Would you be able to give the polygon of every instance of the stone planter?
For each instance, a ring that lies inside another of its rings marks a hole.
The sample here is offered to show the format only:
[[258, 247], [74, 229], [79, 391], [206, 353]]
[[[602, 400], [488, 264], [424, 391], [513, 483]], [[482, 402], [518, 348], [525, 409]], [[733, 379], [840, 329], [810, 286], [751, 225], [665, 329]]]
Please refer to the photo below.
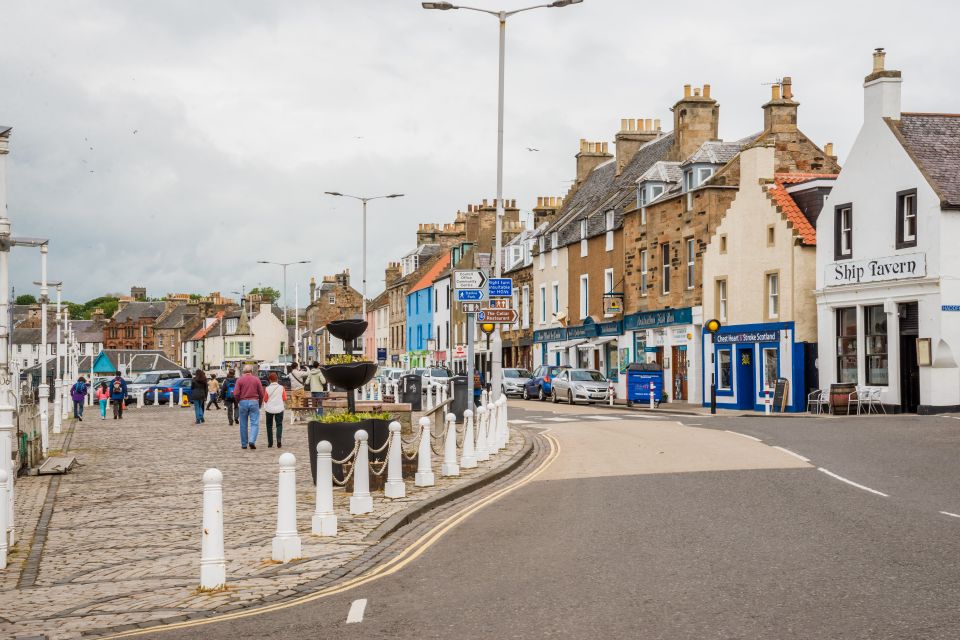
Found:
[[[312, 478], [316, 484], [316, 446], [321, 440], [328, 440], [332, 446], [332, 456], [334, 460], [341, 460], [347, 457], [354, 447], [355, 443], [354, 434], [361, 429], [368, 433], [368, 444], [372, 450], [378, 448], [388, 441], [389, 433], [388, 427], [391, 420], [379, 419], [368, 419], [357, 422], [322, 423], [317, 421], [310, 421], [307, 426], [308, 434], [308, 443]], [[344, 473], [343, 465], [333, 464], [333, 470], [334, 476], [339, 479], [343, 479]], [[376, 454], [370, 453], [369, 458], [370, 462], [386, 460], [386, 451]], [[374, 476], [371, 476], [371, 488], [374, 484]]]

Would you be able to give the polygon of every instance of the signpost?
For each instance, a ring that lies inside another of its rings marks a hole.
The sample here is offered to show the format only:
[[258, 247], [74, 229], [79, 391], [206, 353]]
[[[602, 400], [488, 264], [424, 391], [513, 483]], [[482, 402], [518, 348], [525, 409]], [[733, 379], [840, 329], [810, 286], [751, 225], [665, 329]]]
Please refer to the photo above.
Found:
[[462, 302], [461, 305], [462, 312], [466, 314], [471, 314], [479, 312], [481, 309], [481, 303], [477, 302]]
[[485, 298], [485, 292], [481, 289], [459, 289], [456, 291], [457, 297], [457, 301], [462, 302], [479, 302]]
[[514, 309], [486, 308], [477, 313], [477, 321], [485, 323], [512, 324], [516, 322], [519, 318], [518, 312]]
[[454, 273], [454, 288], [458, 290], [465, 289], [483, 289], [484, 285], [487, 281], [487, 279], [483, 272], [479, 270], [456, 270]]
[[513, 287], [512, 278], [491, 278], [489, 281], [489, 295], [491, 298], [498, 297], [511, 298], [513, 294]]

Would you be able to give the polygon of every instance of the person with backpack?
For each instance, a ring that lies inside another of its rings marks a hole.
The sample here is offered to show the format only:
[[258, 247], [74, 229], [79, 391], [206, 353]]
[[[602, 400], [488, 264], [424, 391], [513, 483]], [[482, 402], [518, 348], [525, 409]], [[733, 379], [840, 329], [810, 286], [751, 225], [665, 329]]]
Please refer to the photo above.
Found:
[[278, 383], [278, 377], [275, 372], [271, 372], [268, 377], [269, 384], [264, 391], [265, 395], [264, 408], [266, 415], [266, 427], [268, 443], [268, 448], [273, 448], [273, 426], [276, 425], [276, 436], [277, 448], [281, 448], [284, 410], [287, 397], [286, 391], [283, 386]]
[[207, 390], [209, 395], [209, 399], [206, 406], [206, 409], [210, 409], [211, 404], [216, 406], [217, 410], [220, 410], [219, 399], [219, 391], [220, 385], [215, 374], [211, 374], [207, 384]]
[[75, 384], [71, 388], [71, 397], [73, 401], [73, 410], [74, 418], [81, 422], [84, 408], [84, 404], [88, 389], [85, 378], [81, 375]]
[[307, 382], [312, 397], [319, 398], [325, 396], [324, 390], [326, 383], [325, 379], [318, 363], [315, 361], [311, 364]]
[[227, 413], [228, 421], [228, 425], [232, 425], [239, 421], [239, 414], [235, 397], [235, 386], [237, 382], [234, 369], [230, 369], [220, 388], [220, 397], [224, 402]]
[[204, 408], [208, 393], [208, 386], [206, 376], [202, 369], [197, 369], [192, 381], [189, 397], [195, 411], [196, 425], [205, 422], [204, 413]]
[[108, 403], [109, 403], [110, 395], [107, 382], [100, 382], [100, 386], [97, 388], [96, 397], [98, 401], [100, 409], [101, 420], [105, 420]]
[[113, 419], [122, 419], [125, 400], [127, 393], [127, 383], [122, 377], [121, 372], [117, 370], [115, 378], [110, 382], [110, 399], [113, 406]]

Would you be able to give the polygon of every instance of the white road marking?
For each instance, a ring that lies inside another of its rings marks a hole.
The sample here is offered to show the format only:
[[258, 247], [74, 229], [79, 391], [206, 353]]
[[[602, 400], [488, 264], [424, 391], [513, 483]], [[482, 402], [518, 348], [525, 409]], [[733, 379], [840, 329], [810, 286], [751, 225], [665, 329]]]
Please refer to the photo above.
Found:
[[507, 421], [509, 422], [507, 423], [518, 425], [522, 425], [533, 424], [533, 422], [532, 421], [516, 419], [512, 419]]
[[862, 490], [884, 497], [889, 497], [889, 495], [885, 493], [876, 490], [857, 483], [836, 474], [824, 468], [818, 468], [818, 470], [836, 479]]
[[758, 442], [762, 442], [762, 440], [758, 438], [745, 434], [728, 430], [724, 430], [728, 433], [735, 435], [752, 440]]
[[960, 514], [952, 513], [953, 512], [940, 511], [939, 513], [943, 514], [944, 515], [956, 518], [960, 518]]
[[614, 421], [621, 420], [624, 418], [619, 417], [604, 415], [590, 415], [588, 416], [583, 416], [586, 418], [595, 420], [604, 421], [604, 420], [609, 421], [613, 420]]
[[359, 599], [354, 601], [353, 601], [350, 607], [346, 621], [346, 624], [362, 622], [366, 605], [367, 605], [367, 599]]
[[777, 446], [772, 447], [801, 460], [809, 463], [810, 459], [807, 458], [790, 450], [783, 447]]
[[549, 418], [545, 418], [543, 419], [547, 421], [558, 422], [573, 422], [578, 421], [577, 419], [569, 418], [556, 417], [553, 417]]
[[685, 423], [684, 427], [685, 426], [702, 426], [702, 423]]

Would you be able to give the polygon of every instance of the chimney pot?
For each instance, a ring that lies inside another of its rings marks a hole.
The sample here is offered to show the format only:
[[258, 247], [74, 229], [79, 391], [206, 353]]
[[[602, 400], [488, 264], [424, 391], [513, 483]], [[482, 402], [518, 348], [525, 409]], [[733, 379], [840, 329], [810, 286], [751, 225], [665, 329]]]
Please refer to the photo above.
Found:
[[884, 71], [885, 67], [885, 52], [884, 48], [880, 47], [876, 48], [873, 54], [873, 73]]
[[621, 131], [625, 131], [629, 129], [629, 120], [627, 119], [621, 119]]
[[644, 130], [648, 132], [650, 132], [654, 131], [653, 126], [653, 120], [651, 119], [646, 119], [644, 125]]
[[829, 142], [825, 144], [824, 148], [824, 152], [826, 156], [833, 157], [834, 155], [834, 151], [833, 146], [834, 146], [832, 142]]
[[660, 119], [655, 119], [654, 122], [654, 126], [655, 130], [659, 132], [661, 129], [661, 123]]
[[783, 78], [782, 83], [782, 90], [783, 98], [790, 100], [793, 96], [792, 91], [792, 78], [788, 76]]
[[699, 88], [694, 88], [693, 91], [695, 97], [699, 97], [701, 94], [701, 92]]
[[711, 90], [710, 84], [704, 84], [703, 87], [703, 97], [708, 98], [710, 97], [710, 88]]
[[688, 98], [691, 97], [691, 85], [687, 84], [683, 86], [684, 92], [684, 98]]
[[780, 95], [780, 84], [773, 84], [771, 87], [771, 100], [779, 100], [781, 96]]
[[580, 140], [580, 152], [587, 152], [588, 148], [588, 144], [586, 140], [582, 138]]

